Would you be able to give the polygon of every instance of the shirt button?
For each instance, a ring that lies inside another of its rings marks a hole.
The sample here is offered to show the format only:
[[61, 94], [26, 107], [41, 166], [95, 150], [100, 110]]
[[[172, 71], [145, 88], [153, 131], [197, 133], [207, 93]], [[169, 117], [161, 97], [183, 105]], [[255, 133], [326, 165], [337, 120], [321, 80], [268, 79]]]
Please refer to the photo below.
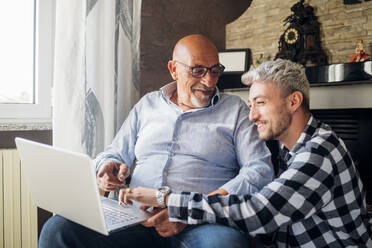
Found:
[[166, 177], [168, 174], [167, 172], [164, 172], [163, 175], [164, 176]]
[[175, 137], [171, 140], [174, 142], [178, 141], [177, 140], [177, 138]]
[[169, 156], [172, 157], [174, 156], [174, 153], [173, 152], [169, 152]]

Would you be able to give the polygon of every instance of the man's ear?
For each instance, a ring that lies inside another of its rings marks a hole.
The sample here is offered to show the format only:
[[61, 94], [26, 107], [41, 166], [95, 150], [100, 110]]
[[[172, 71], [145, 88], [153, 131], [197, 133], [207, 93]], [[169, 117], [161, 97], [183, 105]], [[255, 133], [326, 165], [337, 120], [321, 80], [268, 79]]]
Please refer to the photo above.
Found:
[[303, 94], [299, 91], [294, 91], [289, 97], [289, 101], [291, 112], [293, 113], [302, 105], [303, 99]]
[[176, 63], [174, 61], [170, 60], [169, 62], [168, 60], [168, 68], [171, 75], [173, 79], [173, 80], [177, 80], [178, 79], [176, 69]]

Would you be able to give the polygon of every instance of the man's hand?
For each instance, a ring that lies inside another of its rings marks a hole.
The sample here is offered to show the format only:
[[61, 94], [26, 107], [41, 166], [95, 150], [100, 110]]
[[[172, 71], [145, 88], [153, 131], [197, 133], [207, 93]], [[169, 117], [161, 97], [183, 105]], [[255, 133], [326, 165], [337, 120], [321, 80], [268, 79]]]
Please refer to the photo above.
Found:
[[125, 178], [129, 175], [130, 171], [129, 167], [125, 164], [121, 164], [117, 162], [112, 161], [108, 161], [100, 165], [98, 170], [97, 177], [97, 181], [100, 189], [104, 190], [105, 191], [111, 191], [116, 189], [117, 187], [125, 184]]
[[157, 202], [156, 195], [157, 190], [149, 188], [139, 187], [134, 187], [136, 188], [132, 188], [120, 189], [119, 194], [118, 200], [121, 205], [121, 203], [133, 205], [133, 200], [147, 205], [148, 206], [159, 207], [159, 203]]
[[149, 227], [155, 227], [155, 228], [159, 235], [163, 237], [170, 237], [179, 233], [188, 225], [178, 222], [170, 222], [169, 219], [168, 213], [168, 209], [162, 209], [162, 210], [151, 217], [146, 221], [142, 223], [144, 226]]
[[[155, 227], [156, 230], [159, 234], [160, 235], [164, 237], [169, 237], [177, 234], [181, 232], [181, 231], [188, 225], [183, 223], [177, 222], [170, 222], [169, 219], [168, 213], [168, 209], [164, 209], [159, 212], [159, 210], [153, 210], [157, 212], [153, 212], [154, 215], [146, 221], [142, 223], [144, 226], [149, 227]], [[216, 194], [227, 195], [228, 193], [227, 191], [221, 188], [214, 191], [207, 195], [212, 195]], [[144, 205], [144, 206], [140, 207], [144, 210], [149, 206]]]

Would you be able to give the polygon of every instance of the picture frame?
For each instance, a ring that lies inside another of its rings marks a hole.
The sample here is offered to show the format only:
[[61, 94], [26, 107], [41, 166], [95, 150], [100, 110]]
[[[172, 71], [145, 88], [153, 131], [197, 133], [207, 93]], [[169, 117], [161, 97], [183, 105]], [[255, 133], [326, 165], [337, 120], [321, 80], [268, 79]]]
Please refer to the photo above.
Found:
[[241, 83], [241, 75], [249, 70], [251, 63], [251, 54], [250, 49], [246, 49], [228, 49], [219, 51], [219, 60], [221, 64], [225, 66], [225, 69], [223, 73], [219, 78], [217, 85], [220, 90], [245, 88], [249, 87]]
[[219, 60], [221, 64], [225, 66], [225, 70], [224, 73], [243, 73], [247, 71], [248, 71], [250, 64], [250, 49], [228, 49], [220, 51], [219, 52]]

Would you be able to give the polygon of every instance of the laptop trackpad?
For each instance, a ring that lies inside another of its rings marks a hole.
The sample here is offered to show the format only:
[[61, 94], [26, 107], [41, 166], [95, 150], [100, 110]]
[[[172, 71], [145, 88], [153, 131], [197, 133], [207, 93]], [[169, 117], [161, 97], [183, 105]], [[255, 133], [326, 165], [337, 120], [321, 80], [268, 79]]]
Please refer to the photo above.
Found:
[[101, 201], [104, 214], [107, 228], [109, 233], [133, 226], [138, 224], [148, 219], [151, 215], [151, 214], [136, 207], [128, 205], [127, 206], [123, 205], [119, 205], [117, 201], [105, 197], [101, 197]]

